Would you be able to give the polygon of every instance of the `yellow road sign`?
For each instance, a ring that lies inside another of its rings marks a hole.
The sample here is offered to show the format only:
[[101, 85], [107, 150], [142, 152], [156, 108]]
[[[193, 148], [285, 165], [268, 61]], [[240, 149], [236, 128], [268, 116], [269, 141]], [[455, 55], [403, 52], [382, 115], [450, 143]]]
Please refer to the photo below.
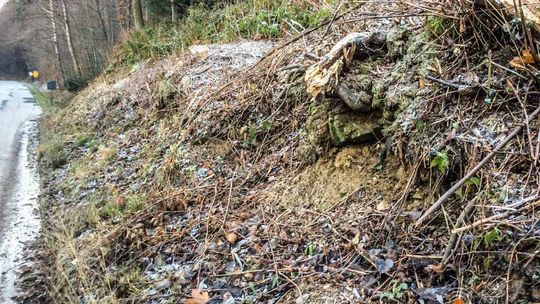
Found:
[[38, 78], [39, 76], [39, 72], [37, 71], [33, 71], [32, 75], [34, 78]]

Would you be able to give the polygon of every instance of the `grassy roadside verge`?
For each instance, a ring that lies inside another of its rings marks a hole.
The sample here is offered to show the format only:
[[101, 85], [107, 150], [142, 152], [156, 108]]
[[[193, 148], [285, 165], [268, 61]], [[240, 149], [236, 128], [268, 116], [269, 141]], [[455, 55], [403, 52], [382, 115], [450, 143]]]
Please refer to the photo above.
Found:
[[25, 83], [30, 92], [34, 97], [45, 113], [53, 112], [58, 109], [60, 108], [59, 103], [58, 97], [59, 93], [56, 93], [56, 97], [53, 95], [52, 99], [51, 97], [51, 93], [47, 94], [41, 91], [37, 88], [31, 84], [27, 83]]
[[73, 236], [82, 224], [86, 223], [83, 218], [87, 213], [83, 210], [66, 210], [61, 206], [52, 203], [51, 193], [47, 190], [50, 184], [63, 184], [62, 180], [57, 178], [58, 170], [68, 164], [70, 159], [75, 156], [74, 148], [78, 145], [76, 129], [66, 121], [64, 108], [69, 105], [71, 96], [59, 91], [54, 92], [54, 98], [30, 84], [26, 84], [29, 90], [43, 110], [39, 126], [38, 167], [41, 179], [41, 187], [39, 203], [42, 222], [42, 230], [40, 244], [44, 255], [39, 266], [40, 270], [48, 278], [44, 284], [48, 301], [55, 303], [58, 299], [58, 295], [63, 295], [61, 303], [77, 303], [78, 299], [73, 295], [76, 291], [71, 289], [69, 284], [57, 284], [61, 278], [68, 278], [81, 271], [79, 267], [71, 263], [78, 260], [79, 256], [75, 251], [75, 241]]

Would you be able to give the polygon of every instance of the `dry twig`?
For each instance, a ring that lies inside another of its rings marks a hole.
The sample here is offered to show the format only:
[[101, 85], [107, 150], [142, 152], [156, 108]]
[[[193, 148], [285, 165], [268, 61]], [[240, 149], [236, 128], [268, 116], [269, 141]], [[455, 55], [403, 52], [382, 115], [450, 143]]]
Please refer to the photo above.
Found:
[[[523, 129], [524, 125], [521, 125], [517, 127], [501, 142], [481, 161], [472, 169], [460, 180], [437, 200], [417, 221], [415, 225], [417, 228], [421, 226], [424, 221], [433, 213], [452, 195], [460, 188], [464, 185], [466, 181], [473, 177], [476, 173], [479, 170], [493, 158], [498, 152], [501, 149], [505, 146]], [[540, 112], [540, 107], [538, 107], [528, 118], [525, 125], [531, 120], [535, 118]]]
[[[518, 209], [512, 210], [486, 218], [477, 221], [469, 225], [457, 228], [451, 231], [454, 233], [459, 233], [473, 228], [482, 225], [498, 220], [503, 219], [515, 214], [519, 214], [525, 211], [535, 207], [540, 206], [540, 195], [536, 195], [525, 199], [519, 202], [520, 207], [525, 204], [527, 205], [522, 207]], [[528, 203], [537, 200], [536, 202], [529, 204]]]

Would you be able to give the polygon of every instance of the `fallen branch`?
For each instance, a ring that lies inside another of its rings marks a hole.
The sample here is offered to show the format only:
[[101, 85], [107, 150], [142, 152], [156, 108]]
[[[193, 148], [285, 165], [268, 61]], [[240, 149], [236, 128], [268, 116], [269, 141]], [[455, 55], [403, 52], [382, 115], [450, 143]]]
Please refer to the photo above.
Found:
[[469, 92], [476, 88], [478, 88], [478, 86], [468, 85], [457, 84], [440, 79], [433, 77], [429, 75], [426, 75], [425, 78], [432, 81], [440, 84], [447, 87], [454, 89], [458, 92]]
[[458, 238], [460, 237], [456, 231], [456, 228], [461, 228], [464, 223], [467, 216], [472, 213], [474, 209], [474, 205], [476, 201], [476, 197], [475, 199], [470, 200], [461, 213], [457, 220], [451, 235], [450, 240], [445, 250], [441, 264], [445, 265], [450, 257], [451, 257], [458, 242]]
[[[519, 202], [520, 206], [527, 204], [527, 205], [521, 208], [514, 210], [512, 210], [486, 218], [477, 221], [469, 225], [457, 228], [451, 231], [456, 234], [476, 227], [482, 225], [490, 223], [494, 221], [502, 219], [507, 218], [512, 215], [521, 213], [525, 211], [534, 207], [540, 206], [540, 195], [536, 195], [525, 199]], [[529, 205], [528, 203], [533, 201], [537, 201]]]
[[[495, 156], [497, 152], [501, 149], [507, 144], [523, 129], [524, 125], [521, 125], [517, 127], [500, 143], [481, 161], [460, 180], [437, 200], [417, 221], [414, 226], [418, 228], [432, 213], [433, 213], [452, 195], [460, 188], [482, 168], [486, 164]], [[526, 119], [525, 125], [529, 123], [529, 121], [533, 119], [538, 115], [540, 111], [540, 106]]]

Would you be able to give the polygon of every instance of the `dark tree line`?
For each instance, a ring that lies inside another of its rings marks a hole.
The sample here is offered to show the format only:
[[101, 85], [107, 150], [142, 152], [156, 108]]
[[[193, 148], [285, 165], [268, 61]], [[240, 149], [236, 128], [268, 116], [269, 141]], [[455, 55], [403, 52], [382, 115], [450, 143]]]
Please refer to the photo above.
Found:
[[0, 77], [23, 77], [31, 70], [38, 69], [43, 80], [57, 79], [68, 88], [77, 89], [103, 71], [108, 66], [108, 57], [113, 47], [122, 39], [123, 33], [134, 29], [141, 30], [145, 25], [165, 22], [176, 23], [189, 6], [200, 3], [211, 5], [216, 4], [216, 0], [48, 0], [10, 0], [0, 12]]

